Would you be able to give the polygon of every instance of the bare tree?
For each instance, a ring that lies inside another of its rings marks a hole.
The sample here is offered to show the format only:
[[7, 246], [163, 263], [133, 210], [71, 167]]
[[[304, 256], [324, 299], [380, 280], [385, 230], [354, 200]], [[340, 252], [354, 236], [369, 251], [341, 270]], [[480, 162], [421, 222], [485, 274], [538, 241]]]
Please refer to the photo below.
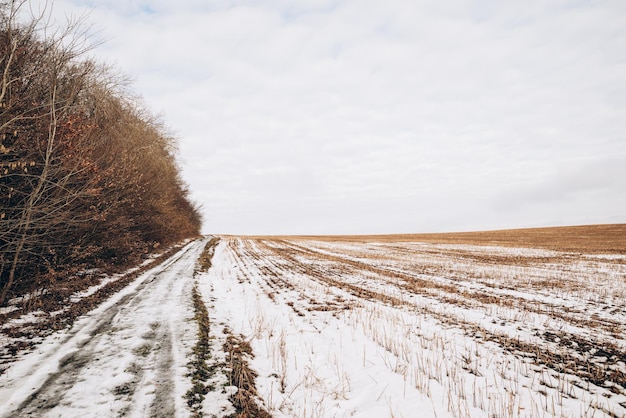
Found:
[[59, 137], [59, 131], [77, 105], [80, 92], [87, 81], [91, 71], [91, 64], [71, 64], [86, 51], [79, 21], [69, 22], [65, 29], [52, 30], [46, 13], [32, 17], [27, 23], [21, 23], [20, 19], [28, 2], [24, 0], [13, 0], [2, 3], [0, 11], [2, 22], [0, 37], [0, 67], [2, 75], [0, 90], [0, 122], [2, 161], [2, 178], [0, 191], [3, 195], [0, 217], [0, 236], [2, 240], [1, 271], [8, 269], [0, 294], [1, 305], [15, 281], [16, 273], [24, 252], [32, 253], [36, 246], [46, 245], [41, 235], [51, 233], [55, 225], [48, 220], [58, 217], [62, 208], [69, 208], [77, 198], [76, 190], [71, 190], [68, 186], [85, 168], [64, 166], [60, 160], [60, 151], [64, 145]]

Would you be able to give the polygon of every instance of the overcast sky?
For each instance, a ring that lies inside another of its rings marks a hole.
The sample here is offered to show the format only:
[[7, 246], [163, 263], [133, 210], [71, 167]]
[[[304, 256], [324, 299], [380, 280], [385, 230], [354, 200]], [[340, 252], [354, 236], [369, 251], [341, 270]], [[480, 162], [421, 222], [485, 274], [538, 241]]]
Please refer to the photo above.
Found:
[[322, 234], [434, 232], [598, 223], [626, 223], [626, 1], [608, 1], [322, 0], [154, 0], [55, 0], [55, 16], [88, 14], [104, 42], [91, 53], [100, 60], [112, 64], [134, 79], [134, 88], [180, 139], [180, 162], [193, 199], [202, 205], [205, 233], [258, 234]]

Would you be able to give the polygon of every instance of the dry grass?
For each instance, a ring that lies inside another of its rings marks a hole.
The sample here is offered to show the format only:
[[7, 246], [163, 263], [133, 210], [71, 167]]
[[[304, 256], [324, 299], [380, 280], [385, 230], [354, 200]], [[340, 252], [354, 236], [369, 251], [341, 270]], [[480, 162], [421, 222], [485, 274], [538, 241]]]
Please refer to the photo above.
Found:
[[207, 272], [211, 266], [211, 262], [215, 248], [219, 242], [219, 238], [213, 236], [207, 243], [197, 262], [196, 273], [203, 272]]
[[195, 314], [195, 319], [198, 323], [198, 340], [193, 349], [193, 357], [189, 364], [192, 387], [186, 394], [187, 404], [192, 411], [192, 417], [202, 417], [202, 404], [208, 391], [212, 389], [206, 383], [211, 376], [215, 374], [215, 368], [210, 367], [207, 362], [211, 355], [210, 335], [210, 322], [207, 309], [197, 289], [197, 285], [194, 285], [192, 296]]
[[224, 347], [228, 369], [229, 384], [236, 387], [237, 391], [229, 398], [236, 410], [233, 418], [251, 418], [255, 417], [266, 418], [271, 418], [271, 415], [257, 404], [256, 400], [258, 396], [255, 385], [255, 381], [257, 377], [257, 373], [249, 367], [248, 359], [253, 357], [253, 352], [249, 343], [240, 336], [232, 335], [229, 330], [225, 330], [227, 337]]
[[[256, 285], [276, 305], [285, 304], [303, 321], [312, 320], [321, 315], [331, 315], [368, 334], [370, 338], [396, 357], [388, 366], [429, 397], [431, 385], [445, 386], [447, 409], [455, 416], [471, 416], [469, 408], [488, 410], [499, 416], [599, 416], [622, 417], [626, 396], [626, 266], [625, 225], [598, 225], [593, 226], [465, 233], [344, 237], [267, 237], [227, 239], [227, 248], [238, 262], [238, 281], [247, 285]], [[561, 413], [573, 402], [583, 409], [575, 415]], [[493, 387], [507, 389], [501, 397], [493, 397]], [[531, 409], [523, 414], [519, 412], [522, 404]], [[429, 331], [421, 325], [430, 323], [433, 328]]]

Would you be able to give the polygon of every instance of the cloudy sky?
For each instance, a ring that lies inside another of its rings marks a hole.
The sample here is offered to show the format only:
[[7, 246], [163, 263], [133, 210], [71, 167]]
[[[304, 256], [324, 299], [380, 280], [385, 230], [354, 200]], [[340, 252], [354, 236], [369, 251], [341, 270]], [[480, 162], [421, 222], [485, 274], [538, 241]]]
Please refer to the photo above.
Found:
[[134, 88], [180, 139], [180, 163], [195, 200], [203, 206], [206, 233], [259, 234], [322, 234], [434, 232], [559, 225], [626, 222], [626, 2], [582, 0], [501, 1], [495, 0], [153, 0], [54, 0], [55, 16], [80, 15], [87, 11], [103, 43], [91, 53], [100, 60], [112, 64], [134, 79]]

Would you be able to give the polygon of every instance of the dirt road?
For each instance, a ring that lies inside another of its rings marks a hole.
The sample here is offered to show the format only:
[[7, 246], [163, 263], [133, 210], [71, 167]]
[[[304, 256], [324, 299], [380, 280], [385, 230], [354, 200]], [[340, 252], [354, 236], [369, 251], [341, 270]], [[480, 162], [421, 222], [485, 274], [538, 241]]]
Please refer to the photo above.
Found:
[[190, 296], [193, 285], [193, 269], [205, 240], [190, 243], [169, 260], [145, 273], [129, 286], [74, 324], [71, 329], [51, 336], [38, 349], [19, 361], [0, 378], [0, 417], [29, 416], [33, 417], [172, 416], [179, 416], [184, 408], [184, 395], [191, 385], [187, 376], [188, 355], [195, 340], [198, 325], [194, 322]]

